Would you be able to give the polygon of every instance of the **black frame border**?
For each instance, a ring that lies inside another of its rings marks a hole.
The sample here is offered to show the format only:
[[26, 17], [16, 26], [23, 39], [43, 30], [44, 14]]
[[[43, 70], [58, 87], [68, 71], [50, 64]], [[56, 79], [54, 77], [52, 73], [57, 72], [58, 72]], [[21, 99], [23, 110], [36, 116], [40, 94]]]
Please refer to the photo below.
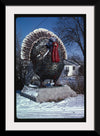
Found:
[[[5, 42], [6, 36], [5, 37], [6, 33], [6, 29], [5, 22], [6, 21], [5, 16], [6, 16], [5, 9], [6, 6], [18, 6], [16, 5], [20, 6], [29, 5], [27, 6], [31, 5], [29, 6], [35, 5], [40, 6], [37, 4], [39, 3], [41, 7], [42, 5], [45, 6], [61, 6], [59, 5], [64, 6], [94, 6], [95, 8], [95, 21], [94, 19], [95, 24], [95, 47], [94, 51], [95, 59], [94, 57], [95, 62], [94, 67], [94, 81], [95, 83], [94, 82], [95, 97], [94, 95], [95, 99], [95, 125], [94, 123], [95, 127], [95, 130], [93, 131], [84, 131], [86, 132], [78, 131], [81, 132], [84, 134], [93, 134], [98, 135], [100, 132], [100, 110], [98, 108], [98, 104], [100, 101], [99, 97], [100, 95], [100, 91], [97, 92], [96, 90], [98, 89], [96, 77], [98, 74], [98, 73], [96, 70], [95, 72], [96, 60], [98, 60], [98, 56], [96, 52], [96, 55], [95, 52], [98, 46], [99, 47], [99, 44], [97, 47], [96, 44], [100, 43], [99, 42], [99, 35], [98, 35], [100, 31], [100, 25], [99, 27], [100, 21], [98, 18], [100, 11], [100, 0], [81, 0], [83, 1], [75, 0], [77, 1], [72, 0], [65, 2], [65, 1], [60, 2], [58, 1], [57, 3], [51, 2], [48, 3], [42, 2], [34, 2], [31, 0], [26, 1], [28, 2], [24, 1], [24, 2], [16, 0], [15, 1], [11, 0], [4, 0], [6, 1], [1, 1], [1, 14], [4, 14], [2, 15], [1, 15], [2, 21], [2, 25], [3, 27], [1, 29], [3, 33], [2, 37], [3, 37], [1, 41], [5, 46], [4, 45], [5, 49], [3, 51], [5, 52], [0, 54], [5, 56], [1, 58], [5, 58], [4, 61], [1, 62], [4, 63], [4, 69], [1, 70], [4, 70], [5, 74], [5, 76], [3, 75], [1, 75], [5, 78], [4, 83], [5, 83], [4, 86], [4, 91], [6, 87], [6, 53], [5, 55], [6, 50], [6, 46]], [[1, 111], [2, 116], [1, 117], [1, 122], [5, 122], [6, 124], [5, 119], [6, 121], [5, 113], [6, 111], [4, 107], [5, 105], [6, 107], [5, 102], [6, 104], [5, 95], [6, 91], [2, 92], [1, 92], [4, 97], [1, 98], [1, 102], [2, 100], [4, 104], [4, 106], [1, 105], [2, 108], [3, 106], [4, 115]], [[1, 129], [3, 128], [4, 132], [5, 130], [5, 123], [3, 126], [3, 123]], [[4, 62], [5, 60], [5, 64]], [[3, 132], [2, 130], [1, 132]], [[54, 4], [51, 4], [52, 3]], [[98, 67], [99, 69], [99, 66]]]

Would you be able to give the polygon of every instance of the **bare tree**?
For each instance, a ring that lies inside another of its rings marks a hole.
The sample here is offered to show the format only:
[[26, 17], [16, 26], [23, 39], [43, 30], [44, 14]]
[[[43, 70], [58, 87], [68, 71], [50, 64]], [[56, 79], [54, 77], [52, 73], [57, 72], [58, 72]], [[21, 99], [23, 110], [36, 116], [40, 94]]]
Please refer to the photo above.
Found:
[[19, 39], [17, 34], [16, 36], [16, 74], [17, 72], [16, 76], [20, 79], [20, 74], [21, 66], [21, 62], [20, 53], [21, 49]]
[[21, 90], [22, 89], [24, 85], [28, 85], [30, 82], [34, 74], [33, 67], [32, 63], [30, 61], [26, 60], [22, 60], [21, 57], [21, 34], [19, 33], [17, 34], [16, 35], [16, 88], [17, 90]]
[[56, 33], [62, 40], [66, 46], [70, 46], [70, 48], [73, 44], [74, 46], [74, 43], [78, 43], [77, 44], [80, 48], [83, 54], [84, 57], [84, 17], [76, 17], [72, 16], [74, 17], [59, 17], [56, 27], [54, 27], [54, 29]]
[[22, 71], [22, 63], [20, 55], [21, 50], [21, 46], [20, 43], [21, 45], [20, 40], [20, 35], [18, 34], [16, 34], [16, 90], [18, 90], [22, 89], [24, 82], [23, 84]]

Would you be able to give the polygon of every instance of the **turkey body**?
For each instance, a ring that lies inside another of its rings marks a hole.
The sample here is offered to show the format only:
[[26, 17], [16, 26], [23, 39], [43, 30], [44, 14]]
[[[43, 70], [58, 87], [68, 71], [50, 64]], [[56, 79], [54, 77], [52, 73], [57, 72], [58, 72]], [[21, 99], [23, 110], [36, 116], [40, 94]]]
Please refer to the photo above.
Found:
[[[36, 73], [40, 78], [40, 80], [41, 82], [45, 80], [46, 79], [51, 79], [55, 82], [57, 81], [64, 67], [64, 59], [67, 59], [67, 56], [66, 49], [63, 43], [59, 37], [52, 32], [47, 30], [48, 29], [40, 28], [38, 29], [37, 29], [32, 32], [31, 32], [24, 38], [21, 49], [21, 58], [22, 60], [26, 60], [31, 61], [33, 65], [33, 69], [34, 73]], [[57, 46], [50, 45], [50, 38], [56, 39]], [[53, 47], [55, 48], [52, 48]]]
[[49, 48], [45, 45], [48, 43], [48, 39], [42, 39], [34, 45], [31, 53], [31, 60], [33, 64], [33, 68], [35, 73], [39, 76], [41, 81], [44, 81], [46, 79], [51, 79], [55, 81], [57, 81], [57, 80], [59, 77], [62, 71], [64, 66], [63, 59], [63, 54], [61, 50], [59, 48], [58, 50], [60, 58], [60, 61], [58, 62], [52, 62], [52, 56], [51, 58], [52, 50], [53, 49], [47, 49]]

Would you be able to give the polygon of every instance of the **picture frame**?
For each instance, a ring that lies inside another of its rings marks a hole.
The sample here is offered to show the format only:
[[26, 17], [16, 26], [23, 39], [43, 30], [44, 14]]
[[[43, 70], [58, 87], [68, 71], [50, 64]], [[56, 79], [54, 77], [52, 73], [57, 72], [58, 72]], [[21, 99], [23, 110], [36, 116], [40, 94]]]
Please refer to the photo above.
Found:
[[[93, 132], [92, 133], [98, 134], [99, 132], [99, 124], [98, 126], [99, 122], [99, 118], [100, 120], [99, 116], [99, 112], [97, 106], [96, 106], [99, 100], [99, 92], [96, 92], [96, 89], [95, 92], [95, 98], [96, 96], [95, 100], [94, 105], [95, 103], [95, 112], [94, 110], [95, 114], [95, 118], [94, 121], [95, 119], [94, 126], [94, 130], [89, 130]], [[95, 21], [95, 23], [99, 24], [97, 19], [97, 14], [100, 12], [98, 12], [99, 10], [100, 2], [95, 1], [91, 2], [90, 2], [85, 1], [80, 3], [76, 2], [73, 2], [72, 6], [73, 4], [73, 6], [77, 6], [78, 4], [78, 6], [83, 5], [87, 7], [88, 6], [94, 6], [95, 10], [96, 23]], [[12, 6], [17, 5], [15, 6], [27, 5], [27, 6], [32, 4], [31, 0], [30, 3], [28, 0], [28, 4], [26, 1], [23, 5], [21, 2], [18, 4], [18, 1], [14, 1], [14, 3], [11, 2], [11, 1], [7, 1], [3, 3], [2, 1], [2, 9], [3, 13], [5, 13], [4, 15], [6, 16], [6, 6]], [[19, 130], [15, 128], [15, 126], [13, 127], [12, 125], [9, 130], [8, 128], [7, 130], [7, 124], [6, 125], [7, 121], [6, 123], [7, 118], [6, 112], [7, 112], [7, 108], [5, 111], [5, 115], [6, 115], [4, 118], [5, 118], [5, 128], [4, 126], [5, 131], [14, 130]], [[6, 65], [6, 72], [5, 70], [6, 74], [6, 81], [5, 79], [6, 85], [7, 83], [7, 79], [8, 81], [7, 76], [7, 71], [8, 73], [7, 66], [7, 62]], [[6, 39], [6, 29], [7, 29], [6, 22], [6, 18], [4, 21], [4, 17], [3, 20], [4, 22], [5, 20], [5, 24], [4, 28], [6, 28], [5, 30], [5, 37]], [[6, 45], [6, 43], [4, 39], [4, 43], [6, 48], [6, 55], [4, 56], [7, 56], [7, 52], [8, 48]], [[95, 24], [95, 28], [97, 34], [98, 32], [98, 28], [96, 26], [99, 26]], [[66, 124], [63, 123], [63, 126], [65, 128], [60, 130], [66, 130], [65, 127], [66, 129]], [[98, 37], [96, 34], [95, 39], [95, 44], [97, 40], [98, 42]], [[5, 107], [7, 103], [6, 102], [7, 97], [6, 95], [5, 98]], [[71, 5], [70, 3], [69, 1], [66, 5], [66, 6], [68, 6]], [[41, 5], [41, 2], [39, 6], [43, 6], [43, 4], [46, 6], [48, 6], [43, 3]], [[5, 90], [5, 94], [7, 95], [8, 92]], [[50, 6], [58, 6], [54, 4], [55, 5], [51, 5], [50, 3]], [[34, 130], [40, 130], [42, 129], [37, 129], [37, 128]], [[92, 83], [94, 80], [95, 79], [92, 79]], [[55, 130], [56, 130], [60, 131], [56, 128]], [[25, 130], [25, 126], [24, 129], [22, 130]], [[65, 5], [63, 5], [61, 6], [65, 6]], [[91, 54], [93, 55], [95, 53]], [[92, 56], [92, 57], [94, 58], [94, 56]], [[13, 112], [13, 111], [14, 110], [10, 111]], [[48, 130], [48, 129], [49, 128], [45, 129]], [[94, 91], [94, 88], [92, 88], [93, 89]], [[34, 3], [33, 5], [35, 5]], [[6, 86], [7, 89], [7, 85]], [[95, 49], [94, 50], [95, 52]], [[94, 68], [93, 69], [94, 71]], [[94, 76], [94, 73], [93, 74]], [[11, 124], [7, 123], [10, 124], [8, 126]], [[37, 127], [37, 124], [36, 125]]]

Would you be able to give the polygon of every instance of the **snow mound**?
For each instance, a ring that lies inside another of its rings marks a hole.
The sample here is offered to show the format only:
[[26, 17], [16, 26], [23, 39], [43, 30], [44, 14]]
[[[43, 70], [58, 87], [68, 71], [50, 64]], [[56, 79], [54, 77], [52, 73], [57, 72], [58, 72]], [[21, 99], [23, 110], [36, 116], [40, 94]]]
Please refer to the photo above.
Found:
[[16, 112], [17, 118], [22, 119], [37, 119], [41, 118], [39, 119], [48, 118], [84, 118], [84, 95], [77, 95], [77, 97], [69, 97], [59, 102], [48, 102], [38, 103], [30, 100], [24, 97], [20, 96], [20, 94], [16, 94]]

